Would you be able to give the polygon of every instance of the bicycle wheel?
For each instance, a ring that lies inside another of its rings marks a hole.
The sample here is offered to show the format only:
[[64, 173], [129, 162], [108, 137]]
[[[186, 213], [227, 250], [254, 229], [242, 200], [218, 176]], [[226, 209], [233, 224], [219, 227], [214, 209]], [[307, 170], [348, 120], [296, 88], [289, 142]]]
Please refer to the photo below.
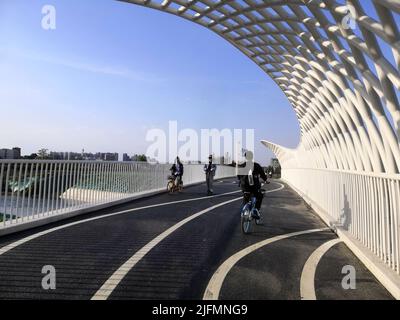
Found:
[[241, 220], [242, 232], [245, 234], [249, 234], [250, 232], [250, 223], [251, 223], [249, 219], [247, 218], [249, 217], [243, 216], [242, 215]]
[[241, 225], [242, 233], [247, 234], [250, 232], [251, 217], [251, 213], [250, 209], [248, 205], [247, 205], [243, 208], [241, 216]]
[[174, 191], [174, 183], [171, 181], [169, 181], [167, 185], [167, 190], [169, 193], [173, 193]]

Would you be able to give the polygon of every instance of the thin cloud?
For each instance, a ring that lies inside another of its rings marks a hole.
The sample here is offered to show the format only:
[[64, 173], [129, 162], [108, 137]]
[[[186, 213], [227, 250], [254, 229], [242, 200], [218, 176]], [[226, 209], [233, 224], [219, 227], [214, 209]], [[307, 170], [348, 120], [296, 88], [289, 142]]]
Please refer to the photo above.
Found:
[[42, 62], [60, 66], [74, 69], [80, 71], [112, 76], [120, 77], [128, 79], [134, 81], [155, 83], [158, 82], [165, 82], [167, 79], [148, 73], [138, 72], [134, 72], [133, 70], [126, 68], [114, 66], [105, 66], [94, 64], [88, 64], [75, 61], [71, 61], [64, 59], [59, 59], [51, 57], [44, 57], [33, 53], [28, 54], [13, 50], [7, 50], [3, 48], [0, 48], [0, 53], [4, 53], [11, 56], [15, 57], [15, 56], [29, 60]]
[[146, 82], [162, 82], [166, 80], [164, 79], [147, 73], [135, 72], [129, 69], [111, 66], [102, 66], [90, 64], [85, 64], [74, 62], [62, 60], [54, 59], [46, 59], [42, 61], [62, 66], [67, 67], [81, 71], [111, 76], [115, 76], [124, 78], [135, 81]]

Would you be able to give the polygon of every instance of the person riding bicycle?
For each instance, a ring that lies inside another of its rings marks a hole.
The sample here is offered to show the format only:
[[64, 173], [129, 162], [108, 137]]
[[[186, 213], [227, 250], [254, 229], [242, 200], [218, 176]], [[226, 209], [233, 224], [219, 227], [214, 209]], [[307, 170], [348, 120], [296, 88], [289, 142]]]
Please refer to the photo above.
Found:
[[[269, 183], [266, 175], [260, 164], [253, 162], [253, 153], [250, 151], [246, 151], [245, 155], [246, 161], [244, 164], [238, 166], [239, 170], [238, 178], [240, 182], [240, 186], [243, 193], [248, 192], [252, 194], [256, 197], [256, 203], [255, 207], [257, 210], [255, 219], [261, 219], [260, 211], [263, 199], [263, 194], [261, 188], [260, 176], [265, 182], [265, 183]], [[249, 201], [246, 198], [245, 201]]]

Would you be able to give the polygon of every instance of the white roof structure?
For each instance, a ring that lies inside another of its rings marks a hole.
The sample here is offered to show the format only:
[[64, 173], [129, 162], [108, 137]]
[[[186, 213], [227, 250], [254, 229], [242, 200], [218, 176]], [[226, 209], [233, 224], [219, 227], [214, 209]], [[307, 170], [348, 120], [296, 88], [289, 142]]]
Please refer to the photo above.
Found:
[[[173, 14], [201, 25], [216, 33], [236, 47], [252, 60], [274, 80], [290, 101], [299, 121], [301, 130], [301, 143], [295, 151], [263, 140], [263, 143], [275, 152], [284, 168], [297, 167], [318, 168], [380, 173], [400, 173], [400, 107], [399, 103], [400, 79], [400, 45], [399, 26], [400, 0], [285, 0], [122, 0]], [[367, 2], [375, 9], [374, 17], [369, 16], [364, 9]]]
[[288, 98], [298, 119], [301, 131], [301, 139], [298, 147], [292, 150], [267, 141], [261, 141], [276, 154], [282, 166], [282, 179], [295, 189], [338, 234], [352, 250], [374, 273], [396, 298], [400, 299], [400, 62], [400, 0], [172, 0], [122, 0], [167, 12], [201, 25], [216, 33], [241, 51], [271, 77]]

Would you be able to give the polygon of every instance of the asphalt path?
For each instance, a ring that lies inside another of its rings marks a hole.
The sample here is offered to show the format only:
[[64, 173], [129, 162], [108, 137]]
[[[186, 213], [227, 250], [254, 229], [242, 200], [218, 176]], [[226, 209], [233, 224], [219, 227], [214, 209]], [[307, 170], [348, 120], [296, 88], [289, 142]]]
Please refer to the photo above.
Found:
[[[327, 227], [293, 190], [278, 180], [264, 187], [269, 190], [264, 199], [262, 210], [263, 222], [260, 226], [252, 225], [251, 234], [243, 236], [240, 226], [241, 194], [235, 179], [224, 179], [215, 183], [215, 196], [205, 196], [205, 184], [188, 187], [181, 193], [156, 195], [27, 231], [0, 238], [0, 299], [207, 299], [334, 299], [393, 299], [386, 290], [351, 252]], [[56, 290], [45, 290], [42, 286], [42, 268], [47, 265], [54, 266], [56, 273]], [[343, 266], [354, 267], [356, 289], [343, 287]]]

